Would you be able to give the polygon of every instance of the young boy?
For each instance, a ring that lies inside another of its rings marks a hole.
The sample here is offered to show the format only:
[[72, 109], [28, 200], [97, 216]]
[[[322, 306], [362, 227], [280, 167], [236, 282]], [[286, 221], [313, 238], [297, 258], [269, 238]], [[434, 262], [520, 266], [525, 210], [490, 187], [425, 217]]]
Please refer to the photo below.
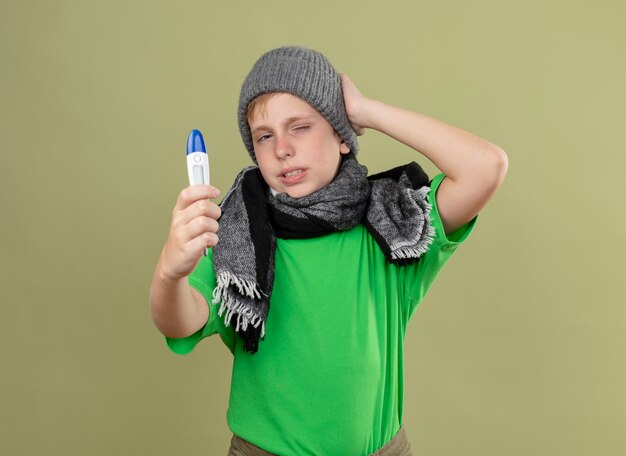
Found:
[[[478, 214], [502, 182], [508, 166], [506, 155], [500, 148], [473, 135], [423, 115], [406, 111], [363, 96], [346, 75], [339, 76], [322, 53], [299, 47], [285, 47], [269, 51], [257, 61], [241, 87], [238, 116], [243, 141], [256, 166], [243, 169], [220, 206], [210, 201], [220, 193], [213, 186], [195, 185], [182, 190], [175, 205], [169, 235], [156, 268], [151, 289], [151, 309], [154, 321], [174, 353], [189, 353], [202, 338], [218, 333], [234, 356], [231, 390], [227, 420], [233, 432], [230, 455], [410, 455], [410, 446], [401, 427], [403, 403], [403, 342], [407, 324], [441, 268], [472, 230]], [[358, 148], [357, 135], [373, 128], [421, 152], [443, 172], [430, 180], [416, 163], [370, 177], [355, 158]], [[206, 246], [212, 247], [209, 257], [201, 257]]]

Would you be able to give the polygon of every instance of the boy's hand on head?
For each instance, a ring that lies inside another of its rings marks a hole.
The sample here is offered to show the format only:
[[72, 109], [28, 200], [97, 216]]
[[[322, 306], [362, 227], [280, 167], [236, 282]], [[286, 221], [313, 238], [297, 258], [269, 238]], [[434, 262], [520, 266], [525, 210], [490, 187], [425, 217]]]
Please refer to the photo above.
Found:
[[218, 221], [221, 215], [221, 208], [209, 199], [219, 196], [219, 190], [212, 186], [199, 184], [184, 188], [179, 194], [174, 208], [172, 212], [172, 219], [167, 241], [162, 251], [158, 266], [161, 270], [162, 276], [172, 280], [177, 280], [190, 274], [194, 269], [206, 248], [215, 246], [218, 241]]
[[340, 73], [344, 101], [349, 119], [356, 133], [360, 136], [364, 134], [365, 130], [368, 126], [365, 117], [367, 106], [369, 99], [361, 94], [361, 93], [345, 73]]

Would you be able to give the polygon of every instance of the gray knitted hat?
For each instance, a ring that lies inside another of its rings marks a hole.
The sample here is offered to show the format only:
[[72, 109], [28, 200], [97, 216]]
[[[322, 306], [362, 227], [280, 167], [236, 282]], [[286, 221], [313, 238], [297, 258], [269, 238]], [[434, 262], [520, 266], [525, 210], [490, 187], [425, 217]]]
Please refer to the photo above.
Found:
[[357, 135], [351, 125], [345, 108], [339, 75], [325, 56], [317, 51], [297, 46], [289, 46], [271, 50], [259, 58], [246, 78], [241, 88], [238, 110], [238, 120], [240, 132], [244, 143], [253, 160], [255, 160], [252, 138], [246, 116], [248, 105], [255, 97], [268, 92], [285, 92], [295, 95], [307, 102], [320, 112], [345, 142], [354, 154], [358, 151]]

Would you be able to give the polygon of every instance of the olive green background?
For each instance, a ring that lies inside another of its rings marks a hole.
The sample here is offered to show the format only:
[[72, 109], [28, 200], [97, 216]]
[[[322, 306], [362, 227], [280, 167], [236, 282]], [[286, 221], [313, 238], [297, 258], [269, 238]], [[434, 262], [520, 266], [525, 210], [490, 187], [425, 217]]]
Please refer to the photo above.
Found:
[[[235, 115], [239, 86], [258, 55], [278, 45], [299, 44], [319, 49], [368, 96], [436, 117], [494, 142], [509, 154], [509, 174], [497, 195], [482, 212], [476, 230], [448, 264], [410, 324], [405, 356], [407, 362], [404, 422], [416, 455], [626, 455], [625, 294], [624, 290], [626, 77], [624, 1], [550, 1], [334, 2], [262, 1], [209, 2], [134, 1], [0, 1], [0, 271], [2, 295], [0, 310], [0, 455], [225, 455], [230, 435], [225, 422], [232, 357], [216, 337], [203, 342], [194, 353], [184, 357], [171, 354], [149, 318], [148, 292], [151, 275], [168, 230], [170, 214], [178, 192], [186, 185], [185, 142], [190, 128], [202, 129], [209, 148], [213, 182], [225, 192], [239, 168], [250, 163], [239, 136]], [[417, 153], [372, 130], [361, 138], [360, 160], [373, 172], [416, 159], [432, 174], [437, 170]]]

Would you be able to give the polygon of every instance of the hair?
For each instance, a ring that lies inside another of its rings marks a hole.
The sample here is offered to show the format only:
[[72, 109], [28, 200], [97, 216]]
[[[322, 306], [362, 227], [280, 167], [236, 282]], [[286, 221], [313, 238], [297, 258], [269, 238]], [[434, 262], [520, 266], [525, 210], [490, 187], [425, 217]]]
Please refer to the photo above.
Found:
[[249, 124], [251, 118], [258, 113], [264, 113], [266, 105], [269, 100], [276, 95], [285, 92], [275, 91], [267, 92], [260, 95], [251, 100], [247, 107], [246, 114], [246, 118]]

